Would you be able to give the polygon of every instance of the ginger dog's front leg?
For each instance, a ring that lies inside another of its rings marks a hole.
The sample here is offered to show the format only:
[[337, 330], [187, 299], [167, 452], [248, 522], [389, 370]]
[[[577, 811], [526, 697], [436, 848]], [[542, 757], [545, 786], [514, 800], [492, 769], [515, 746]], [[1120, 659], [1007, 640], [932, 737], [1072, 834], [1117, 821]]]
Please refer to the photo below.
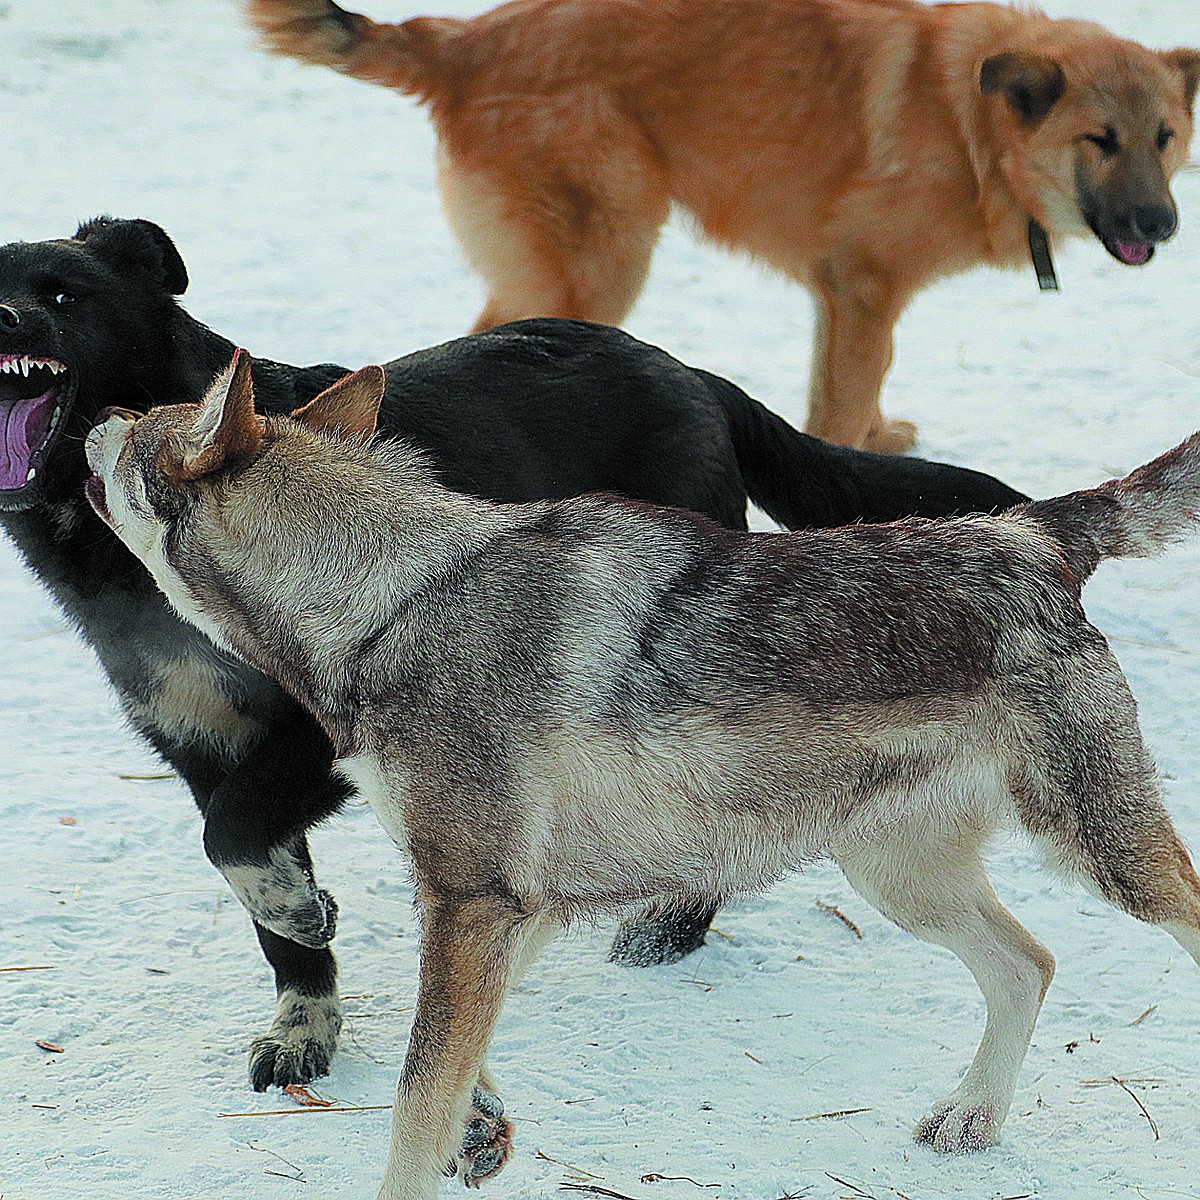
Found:
[[512, 1130], [494, 1093], [484, 1059], [505, 992], [557, 928], [545, 918], [516, 910], [510, 897], [455, 898], [420, 888], [423, 929], [418, 1000], [405, 1063], [397, 1089], [388, 1161], [378, 1200], [433, 1200], [445, 1175], [454, 1173], [469, 1187], [500, 1171], [508, 1155]]
[[893, 330], [907, 298], [891, 281], [843, 262], [821, 264], [811, 282], [817, 313], [812, 365], [807, 432], [830, 442], [885, 453], [901, 453], [913, 447], [917, 428], [909, 421], [884, 419], [880, 406], [880, 391], [893, 356]]

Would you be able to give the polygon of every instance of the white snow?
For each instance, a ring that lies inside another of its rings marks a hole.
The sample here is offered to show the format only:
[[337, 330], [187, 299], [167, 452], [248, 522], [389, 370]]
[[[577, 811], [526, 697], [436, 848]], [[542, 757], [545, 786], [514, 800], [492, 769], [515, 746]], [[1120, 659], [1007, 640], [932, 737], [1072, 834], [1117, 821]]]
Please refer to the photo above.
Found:
[[[550, 948], [504, 1013], [492, 1054], [519, 1137], [514, 1159], [488, 1192], [515, 1199], [548, 1196], [572, 1178], [643, 1200], [875, 1197], [1072, 1200], [1200, 1195], [1200, 979], [1174, 942], [1051, 878], [1018, 842], [997, 845], [991, 861], [999, 894], [1060, 962], [1000, 1145], [972, 1158], [948, 1160], [909, 1142], [909, 1128], [956, 1083], [982, 1030], [983, 1002], [959, 963], [886, 924], [830, 868], [818, 868], [722, 913], [710, 945], [686, 964], [637, 972], [605, 963], [610, 927], [583, 930]], [[274, 990], [245, 916], [201, 853], [199, 816], [177, 779], [124, 779], [165, 769], [125, 728], [97, 665], [5, 541], [0, 543], [0, 992], [0, 1195], [5, 1200], [372, 1198], [385, 1161], [386, 1111], [221, 1117], [292, 1108], [287, 1098], [248, 1091], [245, 1045], [269, 1023]], [[0, 241], [69, 236], [80, 219], [103, 212], [156, 220], [176, 239], [192, 276], [189, 311], [255, 352], [297, 362], [379, 360], [463, 333], [483, 300], [440, 216], [433, 181], [433, 135], [422, 111], [403, 97], [258, 52], [230, 0], [0, 1]], [[1059, 255], [1062, 295], [1039, 296], [1032, 272], [976, 272], [929, 290], [904, 317], [884, 406], [921, 424], [920, 452], [986, 469], [1039, 496], [1093, 483], [1151, 458], [1200, 426], [1199, 175], [1184, 173], [1175, 186], [1183, 228], [1146, 270], [1122, 269], [1093, 242]], [[342, 904], [338, 949], [349, 1018], [333, 1073], [317, 1089], [345, 1105], [389, 1104], [405, 1044], [417, 968], [411, 896], [401, 858], [360, 805], [313, 837], [318, 874]], [[811, 310], [801, 290], [670, 228], [630, 330], [696, 364], [726, 374], [795, 422], [802, 421]], [[1154, 562], [1105, 565], [1085, 599], [1128, 672], [1180, 831], [1200, 851], [1200, 619], [1194, 602], [1199, 541]], [[1196, 0], [1052, 0], [1052, 13], [1091, 16], [1152, 45], [1200, 44]], [[372, 16], [399, 19], [427, 10], [396, 0], [373, 0]], [[816, 901], [837, 906], [862, 929], [862, 941]], [[477, 12], [466, 0], [445, 0], [440, 12]], [[801, 1119], [847, 1109], [867, 1109], [843, 1118]]]

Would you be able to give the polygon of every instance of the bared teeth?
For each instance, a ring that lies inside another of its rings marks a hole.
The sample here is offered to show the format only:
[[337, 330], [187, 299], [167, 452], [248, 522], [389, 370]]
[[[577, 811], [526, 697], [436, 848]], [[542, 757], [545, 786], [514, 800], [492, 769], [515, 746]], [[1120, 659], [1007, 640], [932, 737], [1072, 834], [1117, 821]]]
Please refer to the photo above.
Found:
[[30, 370], [38, 368], [47, 369], [56, 375], [68, 371], [66, 364], [54, 359], [31, 357], [27, 355], [18, 356], [14, 355], [0, 355], [0, 373], [20, 373], [27, 378]]

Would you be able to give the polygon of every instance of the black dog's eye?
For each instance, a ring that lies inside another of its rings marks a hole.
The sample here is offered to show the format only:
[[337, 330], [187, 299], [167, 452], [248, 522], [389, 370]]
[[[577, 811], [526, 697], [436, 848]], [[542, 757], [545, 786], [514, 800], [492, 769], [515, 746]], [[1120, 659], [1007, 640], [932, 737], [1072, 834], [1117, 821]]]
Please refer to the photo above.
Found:
[[73, 294], [66, 291], [60, 291], [53, 295], [52, 300], [55, 305], [62, 306], [66, 306], [75, 303], [78, 298]]
[[1097, 146], [1105, 157], [1111, 157], [1120, 151], [1120, 143], [1116, 133], [1112, 126], [1106, 126], [1105, 132], [1101, 135], [1087, 135], [1087, 139]]
[[1156, 139], [1156, 143], [1157, 149], [1161, 152], [1165, 151], [1169, 143], [1175, 135], [1175, 131], [1164, 125], [1161, 126]]

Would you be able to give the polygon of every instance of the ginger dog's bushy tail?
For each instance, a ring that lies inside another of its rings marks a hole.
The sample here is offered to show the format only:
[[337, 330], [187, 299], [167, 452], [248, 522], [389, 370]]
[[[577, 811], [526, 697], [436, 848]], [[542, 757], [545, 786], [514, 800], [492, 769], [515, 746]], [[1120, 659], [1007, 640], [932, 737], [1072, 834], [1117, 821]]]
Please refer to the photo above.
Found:
[[1111, 480], [1097, 487], [1030, 504], [1017, 510], [1033, 518], [1060, 547], [1077, 581], [1081, 584], [1103, 560], [1115, 557], [1147, 557], [1159, 553], [1164, 547], [1188, 534], [1200, 521], [1200, 432], [1122, 479]]
[[344, 10], [332, 0], [247, 0], [246, 12], [249, 22], [258, 30], [267, 49], [315, 64], [328, 66], [344, 74], [426, 99], [435, 92], [447, 43], [453, 39], [464, 22], [451, 18], [417, 17], [401, 24], [379, 24], [364, 16]]

